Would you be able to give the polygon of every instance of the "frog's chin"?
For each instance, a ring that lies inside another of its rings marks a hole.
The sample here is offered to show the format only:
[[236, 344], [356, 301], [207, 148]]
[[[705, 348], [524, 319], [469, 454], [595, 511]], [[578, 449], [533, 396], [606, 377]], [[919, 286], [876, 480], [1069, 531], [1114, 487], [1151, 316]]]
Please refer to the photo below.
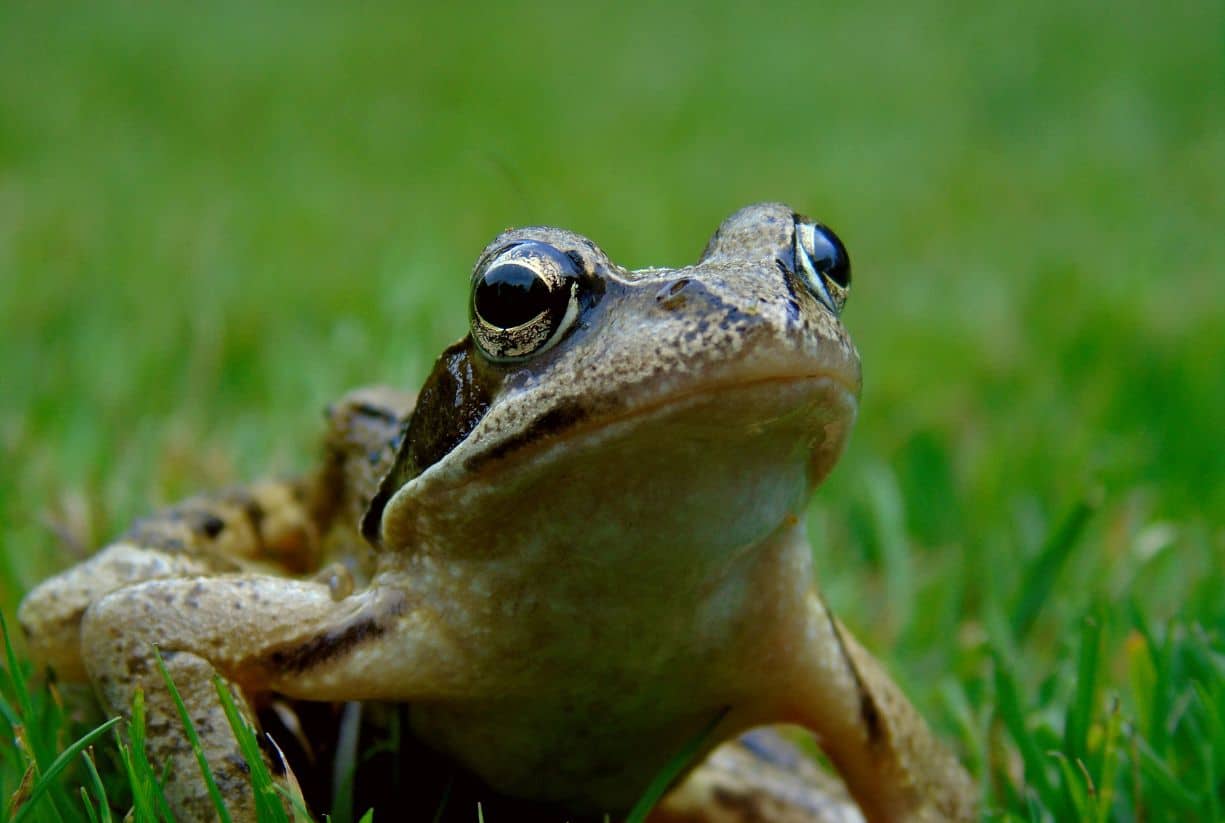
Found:
[[648, 531], [664, 542], [735, 546], [753, 542], [799, 511], [812, 488], [830, 471], [845, 443], [857, 411], [857, 389], [835, 374], [817, 373], [797, 376], [767, 376], [731, 384], [711, 384], [610, 413], [566, 421], [554, 431], [484, 446], [470, 439], [399, 490], [388, 504], [383, 517], [383, 545], [411, 545], [430, 541], [430, 534], [455, 534], [465, 530], [456, 516], [471, 520], [469, 540], [488, 543], [494, 530], [546, 529], [551, 520], [565, 521], [558, 534], [573, 533], [574, 518], [585, 518], [591, 529], [625, 533]]

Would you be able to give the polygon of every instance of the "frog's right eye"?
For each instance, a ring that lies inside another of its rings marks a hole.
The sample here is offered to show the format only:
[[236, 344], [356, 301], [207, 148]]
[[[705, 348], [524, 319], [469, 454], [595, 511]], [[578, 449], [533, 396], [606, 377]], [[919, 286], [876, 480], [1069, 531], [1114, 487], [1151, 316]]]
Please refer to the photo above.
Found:
[[499, 252], [475, 274], [472, 292], [470, 325], [473, 338], [486, 356], [497, 362], [514, 362], [545, 351], [554, 345], [573, 325], [579, 314], [579, 272], [573, 259], [551, 245], [534, 240], [511, 246]]

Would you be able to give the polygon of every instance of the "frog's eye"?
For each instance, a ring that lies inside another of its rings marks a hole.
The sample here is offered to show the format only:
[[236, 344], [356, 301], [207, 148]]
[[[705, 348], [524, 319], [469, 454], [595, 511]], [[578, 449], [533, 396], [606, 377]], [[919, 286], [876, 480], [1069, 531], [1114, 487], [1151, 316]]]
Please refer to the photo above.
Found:
[[846, 301], [851, 281], [851, 264], [847, 250], [834, 232], [821, 224], [797, 219], [795, 226], [794, 255], [796, 263], [796, 271], [811, 292], [836, 315], [840, 312]]
[[574, 259], [552, 246], [541, 242], [529, 241], [506, 248], [498, 253], [474, 275], [471, 308], [471, 331], [474, 339], [486, 356], [495, 361], [504, 362], [519, 360], [545, 351], [555, 344], [574, 323], [579, 313], [579, 271]]

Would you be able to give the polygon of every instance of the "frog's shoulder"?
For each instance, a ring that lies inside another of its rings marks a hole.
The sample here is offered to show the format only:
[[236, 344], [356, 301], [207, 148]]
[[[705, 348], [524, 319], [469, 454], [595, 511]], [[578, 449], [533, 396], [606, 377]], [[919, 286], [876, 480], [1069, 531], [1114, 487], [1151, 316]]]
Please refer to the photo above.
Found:
[[369, 386], [350, 391], [326, 409], [327, 428], [324, 464], [315, 493], [317, 507], [325, 523], [338, 516], [353, 525], [359, 521], [381, 480], [391, 467], [416, 401], [416, 394], [384, 386]]

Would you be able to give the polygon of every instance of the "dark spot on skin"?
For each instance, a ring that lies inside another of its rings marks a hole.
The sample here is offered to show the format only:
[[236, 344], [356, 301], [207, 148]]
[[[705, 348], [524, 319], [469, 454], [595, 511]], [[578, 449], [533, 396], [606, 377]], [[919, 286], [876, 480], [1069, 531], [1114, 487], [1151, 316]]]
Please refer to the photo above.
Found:
[[376, 639], [387, 632], [389, 624], [396, 618], [407, 612], [408, 602], [403, 593], [389, 590], [377, 605], [375, 614], [369, 614], [356, 618], [341, 626], [323, 632], [297, 644], [273, 650], [264, 656], [265, 664], [279, 672], [301, 672], [342, 656], [365, 642]]
[[793, 272], [789, 269], [784, 261], [776, 258], [775, 262], [782, 275], [784, 284], [787, 290], [789, 297], [787, 301], [787, 310], [788, 318], [792, 323], [797, 323], [801, 320], [800, 307], [794, 285], [794, 277]]
[[761, 804], [759, 797], [752, 793], [737, 792], [724, 786], [715, 786], [712, 791], [714, 801], [719, 805], [733, 812], [745, 823], [769, 823]]
[[869, 739], [874, 743], [881, 741], [882, 733], [879, 710], [871, 696], [864, 690], [860, 696], [860, 709], [861, 717], [868, 731]]
[[188, 592], [184, 600], [184, 604], [187, 608], [194, 609], [199, 609], [199, 597], [204, 594], [204, 585], [200, 582], [196, 582]]
[[300, 481], [291, 484], [289, 488], [292, 499], [296, 502], [302, 502], [306, 500], [308, 492], [308, 488], [305, 482]]
[[362, 643], [379, 637], [387, 631], [374, 617], [365, 617], [336, 630], [323, 633], [293, 647], [272, 651], [266, 657], [267, 664], [278, 671], [289, 672], [302, 672], [343, 655]]
[[225, 758], [231, 766], [243, 775], [250, 775], [250, 766], [240, 753], [232, 752]]
[[471, 338], [466, 338], [443, 352], [421, 391], [413, 414], [404, 425], [403, 440], [391, 469], [382, 480], [362, 520], [361, 532], [371, 543], [376, 543], [383, 510], [397, 489], [446, 455], [473, 430], [488, 410], [491, 399], [503, 380], [503, 374], [478, 355]]
[[578, 252], [574, 251], [565, 251], [564, 253], [574, 266], [576, 272], [582, 273], [587, 271], [587, 267], [586, 262]]
[[201, 532], [210, 539], [214, 539], [224, 531], [226, 527], [225, 521], [220, 517], [212, 513], [205, 512], [197, 515], [195, 526], [196, 530]]
[[359, 402], [354, 407], [354, 411], [359, 415], [376, 419], [388, 423], [395, 423], [399, 422], [399, 416], [392, 410], [383, 406], [377, 406], [371, 403], [365, 402]]
[[266, 512], [263, 506], [258, 500], [253, 497], [247, 497], [239, 502], [242, 510], [256, 535], [261, 534], [262, 525], [266, 516]]
[[879, 744], [883, 739], [883, 731], [881, 721], [880, 712], [859, 671], [847, 650], [840, 626], [831, 613], [826, 607], [825, 611], [842, 656], [855, 681], [856, 688], [859, 694], [861, 719], [867, 731], [870, 744]]
[[472, 457], [464, 464], [469, 471], [475, 472], [485, 465], [542, 438], [571, 428], [589, 415], [590, 411], [577, 402], [570, 401], [560, 404], [537, 418], [518, 434]]
[[725, 313], [719, 321], [719, 326], [721, 330], [728, 331], [745, 331], [751, 324], [754, 317], [736, 307], [727, 307]]
[[183, 539], [177, 535], [181, 534], [181, 528], [177, 528], [173, 525], [182, 520], [183, 514], [172, 509], [159, 518], [143, 518], [135, 522], [125, 534], [123, 539], [141, 547], [160, 550], [170, 553], [177, 553], [185, 551], [186, 545]]

